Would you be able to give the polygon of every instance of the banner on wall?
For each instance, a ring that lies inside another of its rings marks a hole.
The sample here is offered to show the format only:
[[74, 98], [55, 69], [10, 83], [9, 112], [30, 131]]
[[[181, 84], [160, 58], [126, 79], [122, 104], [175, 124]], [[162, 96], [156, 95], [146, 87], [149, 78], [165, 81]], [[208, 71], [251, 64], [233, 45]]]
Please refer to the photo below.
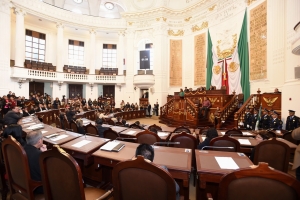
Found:
[[140, 69], [150, 69], [150, 51], [146, 50], [147, 51], [140, 51]]

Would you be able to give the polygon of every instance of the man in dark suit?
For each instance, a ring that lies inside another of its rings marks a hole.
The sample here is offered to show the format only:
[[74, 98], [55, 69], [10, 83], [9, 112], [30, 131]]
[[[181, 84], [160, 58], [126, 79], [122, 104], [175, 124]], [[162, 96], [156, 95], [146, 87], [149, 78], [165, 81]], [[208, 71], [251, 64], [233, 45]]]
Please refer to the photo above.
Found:
[[102, 119], [97, 119], [96, 122], [96, 127], [98, 131], [99, 137], [103, 138], [104, 137], [103, 133], [105, 132], [103, 131], [110, 129], [107, 127], [102, 127], [103, 122]]
[[148, 110], [148, 116], [151, 117], [151, 105], [148, 101], [147, 112]]
[[251, 129], [254, 130], [255, 130], [257, 119], [258, 121], [258, 110], [256, 109], [254, 109], [254, 111], [251, 121]]
[[6, 113], [3, 119], [4, 123], [4, 124], [9, 125], [13, 124], [17, 124], [18, 120], [22, 118], [23, 116], [23, 111], [18, 107], [14, 107], [12, 110]]
[[[28, 133], [26, 137], [27, 145], [24, 146], [24, 149], [27, 155], [29, 167], [30, 171], [31, 179], [35, 181], [41, 181], [41, 173], [40, 169], [39, 158], [41, 153], [47, 150], [47, 148], [45, 144], [43, 144], [43, 136], [41, 132], [42, 131], [34, 131], [29, 133]], [[34, 190], [34, 193], [39, 194], [43, 194], [43, 190], [42, 185]]]
[[283, 122], [279, 119], [278, 118], [278, 114], [275, 110], [272, 115], [272, 119], [270, 121], [270, 129], [275, 130], [281, 130], [282, 128], [282, 126]]
[[246, 111], [244, 117], [244, 127], [249, 130], [252, 128], [252, 116], [250, 112], [250, 109], [248, 108], [246, 108]]
[[66, 116], [69, 122], [73, 120], [74, 120], [75, 114], [76, 114], [73, 107], [70, 107], [69, 111], [66, 112]]
[[159, 106], [158, 102], [157, 101], [155, 105], [154, 103], [154, 110], [156, 114], [156, 116], [158, 116]]
[[295, 111], [293, 110], [289, 110], [289, 115], [286, 120], [286, 130], [291, 131], [299, 127], [300, 125], [300, 118], [296, 116], [295, 115]]
[[261, 117], [260, 124], [260, 128], [265, 129], [263, 130], [269, 129], [270, 123], [270, 119], [271, 119], [269, 115], [268, 114], [269, 111], [266, 109], [265, 110], [264, 108], [263, 113]]

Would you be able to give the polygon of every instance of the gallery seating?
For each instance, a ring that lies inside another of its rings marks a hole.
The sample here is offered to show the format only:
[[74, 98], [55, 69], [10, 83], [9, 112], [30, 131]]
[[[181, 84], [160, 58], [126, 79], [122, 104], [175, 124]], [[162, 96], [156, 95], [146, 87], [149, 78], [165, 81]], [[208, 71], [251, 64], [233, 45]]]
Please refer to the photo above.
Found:
[[99, 75], [118, 75], [118, 68], [100, 68], [99, 73]]
[[52, 63], [40, 62], [28, 60], [25, 60], [24, 65], [25, 68], [44, 71], [49, 71], [51, 72], [56, 71], [56, 66], [53, 66]]
[[86, 74], [87, 72], [87, 71], [86, 67], [75, 66], [69, 65], [64, 65], [63, 70], [64, 73], [71, 73], [82, 74]]

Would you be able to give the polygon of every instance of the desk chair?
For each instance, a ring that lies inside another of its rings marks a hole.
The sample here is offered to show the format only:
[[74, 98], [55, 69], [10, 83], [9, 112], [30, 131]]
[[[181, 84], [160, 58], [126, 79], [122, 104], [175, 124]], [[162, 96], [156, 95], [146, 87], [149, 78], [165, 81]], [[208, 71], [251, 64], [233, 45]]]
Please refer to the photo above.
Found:
[[290, 142], [295, 144], [296, 145], [300, 144], [299, 143], [299, 141], [295, 140], [292, 136], [292, 132], [287, 132], [286, 134], [285, 132], [282, 138]]
[[257, 165], [260, 162], [265, 162], [269, 164], [269, 165], [277, 170], [282, 171], [287, 173], [288, 169], [289, 160], [290, 154], [290, 147], [286, 144], [283, 142], [276, 140], [276, 138], [271, 139], [273, 140], [266, 140], [261, 142], [255, 147], [255, 151], [253, 163]]
[[141, 144], [143, 143], [147, 144], [152, 145], [155, 143], [160, 141], [160, 137], [157, 134], [147, 130], [146, 130], [142, 132], [141, 132], [136, 135], [137, 141], [137, 143]]
[[114, 199], [131, 200], [176, 200], [176, 192], [174, 180], [168, 172], [161, 168], [157, 165], [148, 162], [144, 160], [143, 156], [138, 156], [136, 160], [131, 160], [118, 163], [113, 169], [112, 176], [112, 180], [114, 192]]
[[[2, 148], [0, 148], [0, 188], [1, 196], [3, 200], [6, 200], [8, 191], [7, 179], [6, 181], [5, 176], [6, 173], [4, 161], [2, 152]], [[2, 145], [3, 139], [4, 138], [0, 138], [0, 145]]]
[[96, 127], [90, 123], [90, 125], [89, 123], [86, 127], [85, 125], [85, 130], [88, 135], [96, 136], [100, 136], [98, 135], [98, 131]]
[[157, 124], [152, 124], [154, 125], [150, 125], [148, 128], [148, 130], [150, 130], [154, 128], [155, 129], [158, 131], [162, 131], [162, 128], [161, 127], [156, 125]]
[[115, 131], [110, 128], [109, 128], [103, 132], [103, 137], [108, 139], [115, 140], [115, 139], [120, 137], [120, 135]]
[[284, 199], [295, 200], [300, 199], [300, 183], [293, 177], [288, 174], [270, 168], [267, 163], [260, 163], [256, 168], [252, 169], [251, 168], [238, 170], [232, 172], [224, 176], [219, 184], [218, 199], [223, 200], [253, 200], [251, 199], [260, 200], [280, 200]]
[[191, 133], [189, 128], [182, 126], [178, 127], [174, 130], [175, 133], [178, 132], [176, 133], [181, 132], [185, 132], [190, 134]]
[[71, 128], [73, 132], [78, 133], [78, 128], [75, 122], [73, 120], [69, 123], [70, 125], [70, 130]]
[[34, 199], [37, 200], [41, 199], [45, 199], [44, 195], [40, 194], [34, 194], [33, 191], [38, 187], [42, 185], [42, 183], [31, 179], [29, 165], [27, 155], [20, 143], [15, 140], [12, 136], [8, 136], [8, 138], [3, 141], [2, 145], [2, 149], [6, 170], [8, 177], [8, 183], [11, 195], [11, 199], [17, 200], [22, 199], [26, 199], [30, 200]]
[[105, 199], [109, 199], [111, 191], [106, 192], [100, 189], [89, 187], [84, 189], [83, 183], [82, 174], [79, 166], [75, 159], [63, 150], [57, 145], [54, 145], [52, 149], [42, 153], [39, 160], [40, 161], [41, 171], [45, 195], [48, 200], [61, 200], [65, 199], [80, 200], [86, 200]]
[[220, 137], [213, 138], [210, 142], [209, 146], [224, 147], [233, 147], [233, 149], [227, 148], [216, 148], [212, 150], [219, 151], [225, 151], [236, 152], [240, 152], [240, 145], [239, 141], [233, 138], [231, 138], [227, 135], [225, 134], [224, 136]]
[[225, 135], [232, 136], [230, 135], [235, 136], [243, 136], [243, 135], [242, 131], [241, 131], [237, 129], [230, 129], [232, 130], [227, 130], [225, 133]]

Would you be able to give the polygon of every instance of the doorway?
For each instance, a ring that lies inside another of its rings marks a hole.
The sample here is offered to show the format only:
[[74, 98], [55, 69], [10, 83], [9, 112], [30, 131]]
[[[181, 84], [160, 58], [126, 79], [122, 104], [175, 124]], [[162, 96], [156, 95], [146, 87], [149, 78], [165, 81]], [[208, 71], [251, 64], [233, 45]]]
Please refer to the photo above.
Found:
[[72, 99], [82, 97], [83, 93], [83, 85], [75, 84], [69, 84], [69, 98]]

